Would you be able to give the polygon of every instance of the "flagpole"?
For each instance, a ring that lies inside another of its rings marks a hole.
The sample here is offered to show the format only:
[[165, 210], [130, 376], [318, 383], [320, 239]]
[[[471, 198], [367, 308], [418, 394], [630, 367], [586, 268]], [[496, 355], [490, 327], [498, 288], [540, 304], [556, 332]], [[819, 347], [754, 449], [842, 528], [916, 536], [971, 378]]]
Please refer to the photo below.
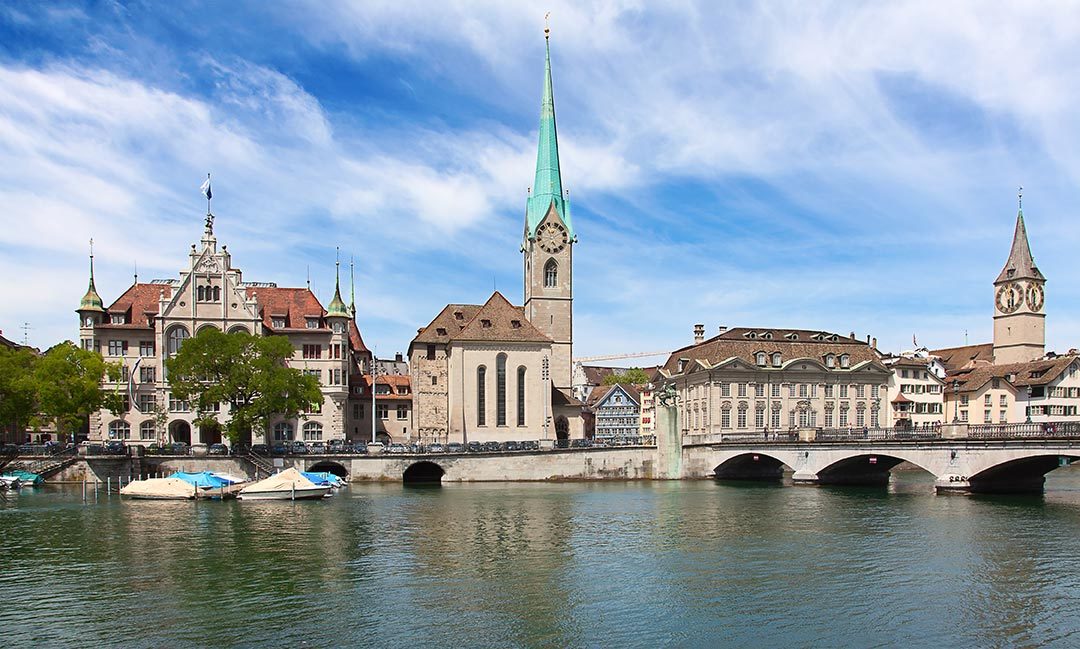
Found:
[[[211, 213], [211, 203], [212, 193], [207, 191], [207, 203], [208, 201], [207, 213], [208, 217]], [[208, 171], [207, 178], [207, 185], [209, 189], [210, 183], [211, 175]]]

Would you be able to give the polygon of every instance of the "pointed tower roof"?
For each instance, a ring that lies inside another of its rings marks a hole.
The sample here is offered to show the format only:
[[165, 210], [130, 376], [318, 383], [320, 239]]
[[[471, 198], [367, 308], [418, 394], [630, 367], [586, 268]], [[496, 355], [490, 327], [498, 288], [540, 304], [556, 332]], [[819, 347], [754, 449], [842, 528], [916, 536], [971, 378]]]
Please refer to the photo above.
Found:
[[1009, 256], [995, 283], [1009, 280], [1024, 279], [1046, 280], [1035, 264], [1029, 244], [1021, 206], [1018, 212], [1012, 244]]
[[356, 315], [355, 292], [354, 259], [350, 258], [350, 276], [351, 298], [349, 306], [349, 311], [352, 318], [355, 319]]
[[96, 290], [94, 278], [94, 267], [93, 263], [94, 257], [91, 239], [90, 266], [90, 273], [88, 290], [81, 300], [80, 304], [79, 311], [91, 311], [104, 312], [103, 301]]
[[566, 205], [561, 179], [550, 59], [549, 29], [545, 29], [546, 58], [544, 83], [539, 130], [539, 139], [535, 178], [531, 193], [527, 200], [526, 221], [526, 237], [533, 238], [537, 228], [546, 216], [553, 204], [567, 229], [571, 239], [575, 239], [575, 234]]
[[349, 311], [342, 299], [340, 293], [340, 261], [336, 261], [336, 270], [335, 293], [327, 308], [327, 317], [350, 317]]

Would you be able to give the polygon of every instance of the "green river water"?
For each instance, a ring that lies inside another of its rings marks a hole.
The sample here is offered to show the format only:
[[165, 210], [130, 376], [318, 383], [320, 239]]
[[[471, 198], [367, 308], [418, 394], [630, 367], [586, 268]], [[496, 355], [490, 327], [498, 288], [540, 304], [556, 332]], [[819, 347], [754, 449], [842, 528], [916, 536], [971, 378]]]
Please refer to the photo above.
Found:
[[915, 472], [896, 473], [889, 488], [811, 487], [709, 482], [513, 483], [411, 488], [400, 485], [353, 485], [319, 502], [175, 502], [123, 501], [114, 495], [83, 504], [79, 488], [56, 486], [4, 495], [0, 503], [0, 635], [9, 647], [405, 647], [1005, 647], [1028, 646], [1080, 647], [1080, 466], [1051, 472], [1044, 496], [935, 496], [929, 476]]

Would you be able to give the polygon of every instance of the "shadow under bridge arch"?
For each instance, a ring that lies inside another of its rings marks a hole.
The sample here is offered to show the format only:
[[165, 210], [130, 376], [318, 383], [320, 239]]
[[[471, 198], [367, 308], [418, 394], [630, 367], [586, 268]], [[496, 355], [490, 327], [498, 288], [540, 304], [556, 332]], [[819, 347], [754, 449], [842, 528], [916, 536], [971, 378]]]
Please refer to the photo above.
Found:
[[1045, 475], [1051, 471], [1080, 460], [1076, 454], [1045, 454], [1021, 458], [1003, 462], [983, 470], [969, 477], [970, 492], [978, 493], [1041, 493], [1044, 489]]
[[785, 463], [774, 457], [762, 453], [748, 452], [731, 457], [714, 468], [713, 477], [718, 480], [771, 481], [778, 481], [782, 479], [785, 469], [792, 470]]
[[407, 467], [403, 473], [403, 482], [406, 484], [440, 484], [442, 478], [445, 474], [445, 470], [439, 465], [430, 461], [420, 461], [414, 463]]
[[[837, 461], [817, 471], [817, 484], [877, 486], [888, 485], [891, 470], [903, 462], [908, 461], [904, 458], [879, 454], [857, 454]], [[925, 471], [924, 467], [911, 463], [918, 468]]]
[[324, 472], [330, 473], [340, 478], [347, 478], [348, 473], [345, 467], [341, 463], [330, 461], [320, 461], [311, 466], [307, 471], [319, 473]]

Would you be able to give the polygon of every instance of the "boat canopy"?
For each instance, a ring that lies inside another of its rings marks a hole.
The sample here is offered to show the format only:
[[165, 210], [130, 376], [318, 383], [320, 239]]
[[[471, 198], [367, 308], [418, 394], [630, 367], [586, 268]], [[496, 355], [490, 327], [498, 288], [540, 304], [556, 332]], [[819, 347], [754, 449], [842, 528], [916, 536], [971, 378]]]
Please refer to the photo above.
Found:
[[3, 475], [18, 478], [22, 485], [30, 485], [37, 486], [44, 483], [44, 478], [38, 474], [23, 470], [14, 470], [3, 473]]
[[135, 481], [119, 490], [122, 495], [140, 498], [169, 499], [189, 499], [194, 497], [197, 488], [190, 483], [178, 478], [169, 477], [165, 478], [155, 478]]
[[180, 472], [176, 472], [167, 477], [181, 479], [182, 480], [194, 486], [206, 489], [219, 489], [234, 483], [232, 481], [207, 471], [194, 473]]
[[322, 486], [326, 485], [333, 486], [340, 486], [342, 482], [341, 478], [329, 472], [300, 472], [303, 476], [315, 484]]
[[294, 468], [289, 468], [260, 481], [250, 484], [238, 493], [242, 496], [246, 493], [274, 491], [288, 491], [294, 489], [306, 489], [318, 486], [300, 472]]

